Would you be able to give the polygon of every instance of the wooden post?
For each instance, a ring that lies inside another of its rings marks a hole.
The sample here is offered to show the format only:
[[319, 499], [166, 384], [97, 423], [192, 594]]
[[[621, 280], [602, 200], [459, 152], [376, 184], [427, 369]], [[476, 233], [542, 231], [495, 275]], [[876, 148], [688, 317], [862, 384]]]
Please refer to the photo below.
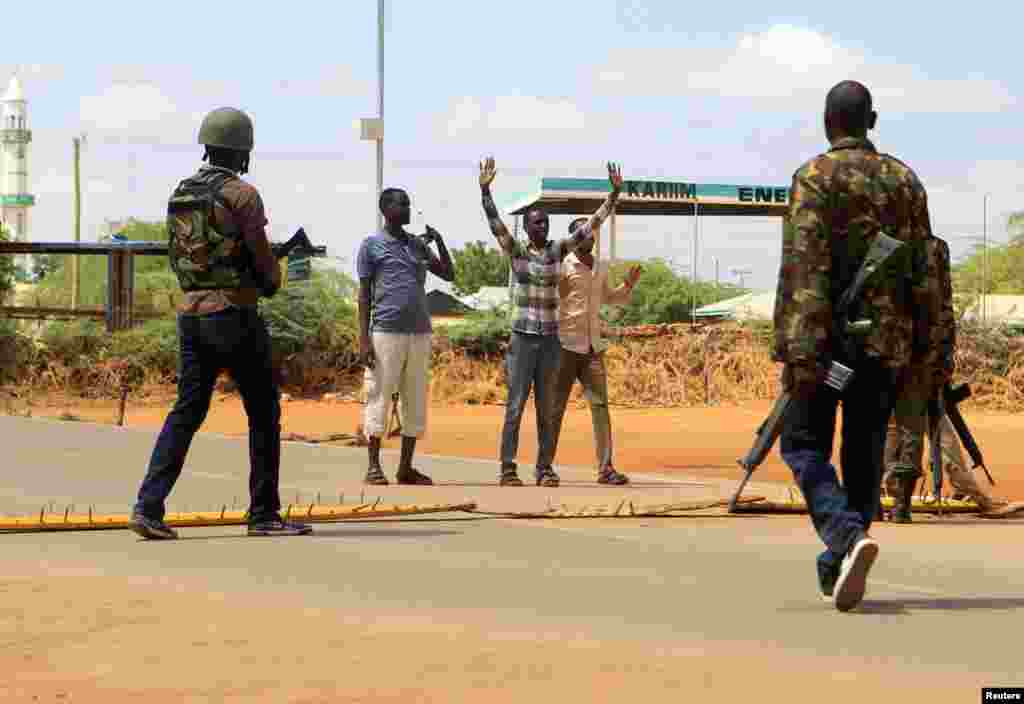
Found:
[[134, 324], [133, 303], [133, 254], [129, 251], [108, 253], [108, 277], [106, 315], [108, 333], [131, 328]]

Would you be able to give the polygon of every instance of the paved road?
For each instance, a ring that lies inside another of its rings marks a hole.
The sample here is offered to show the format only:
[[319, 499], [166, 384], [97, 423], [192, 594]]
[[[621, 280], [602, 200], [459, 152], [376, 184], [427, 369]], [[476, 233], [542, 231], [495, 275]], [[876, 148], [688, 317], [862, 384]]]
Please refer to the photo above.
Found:
[[[729, 516], [708, 509], [679, 519], [500, 520], [461, 514], [323, 525], [309, 538], [248, 539], [236, 528], [187, 529], [176, 543], [146, 543], [125, 532], [0, 536], [4, 554], [0, 616], [0, 701], [19, 701], [71, 692], [80, 701], [133, 701], [136, 694], [150, 701], [196, 701], [620, 701], [629, 696], [654, 701], [949, 701], [979, 701], [981, 686], [1024, 684], [1017, 637], [1024, 612], [1021, 522], [954, 519], [875, 529], [883, 551], [861, 610], [842, 615], [817, 599], [813, 559], [819, 547], [805, 516]], [[6, 457], [0, 485], [0, 513], [29, 514], [48, 501], [122, 513], [129, 507], [154, 438], [154, 433], [92, 425], [0, 417]], [[472, 499], [486, 510], [539, 509], [554, 503], [651, 503], [726, 495], [735, 482], [692, 481], [676, 476], [639, 476], [628, 489], [596, 486], [585, 468], [560, 468], [566, 483], [559, 489], [495, 487], [493, 463], [425, 457], [419, 466], [442, 483], [434, 487], [385, 487], [371, 493], [386, 502], [452, 502]], [[247, 465], [244, 440], [199, 435], [174, 498], [176, 506], [195, 510], [243, 500]], [[288, 444], [284, 453], [284, 499], [359, 495], [365, 454], [357, 449]], [[754, 486], [751, 493], [778, 493], [778, 487]]]

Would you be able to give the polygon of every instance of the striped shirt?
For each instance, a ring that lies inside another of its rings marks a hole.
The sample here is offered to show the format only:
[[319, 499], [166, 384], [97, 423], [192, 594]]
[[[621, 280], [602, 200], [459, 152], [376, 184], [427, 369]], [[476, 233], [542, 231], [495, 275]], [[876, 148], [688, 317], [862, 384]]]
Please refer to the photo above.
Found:
[[492, 231], [502, 249], [509, 257], [515, 283], [515, 315], [512, 325], [512, 331], [546, 336], [558, 334], [559, 282], [564, 257], [579, 248], [584, 242], [593, 239], [594, 233], [608, 217], [617, 198], [617, 194], [611, 194], [585, 224], [577, 228], [568, 238], [546, 242], [543, 248], [536, 248], [532, 245], [525, 245], [511, 236], [497, 215], [488, 190], [484, 195], [484, 208], [488, 215]]

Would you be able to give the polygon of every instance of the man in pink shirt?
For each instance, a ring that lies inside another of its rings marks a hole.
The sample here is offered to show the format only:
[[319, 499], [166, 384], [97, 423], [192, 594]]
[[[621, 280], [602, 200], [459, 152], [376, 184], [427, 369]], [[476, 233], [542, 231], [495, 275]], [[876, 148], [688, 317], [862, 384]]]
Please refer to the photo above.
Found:
[[[593, 255], [594, 246], [599, 254], [599, 230], [595, 230], [593, 239], [575, 252], [567, 254], [562, 264], [559, 279], [559, 333], [561, 356], [554, 392], [554, 441], [556, 449], [569, 396], [576, 380], [580, 380], [591, 409], [598, 468], [598, 484], [627, 485], [629, 478], [614, 469], [612, 458], [612, 435], [608, 404], [607, 379], [604, 357], [608, 344], [601, 335], [601, 321], [599, 315], [602, 304], [622, 304], [628, 302], [642, 269], [638, 266], [632, 267], [624, 283], [613, 289], [608, 285], [609, 265]], [[586, 219], [580, 218], [570, 223], [569, 232], [586, 223]]]

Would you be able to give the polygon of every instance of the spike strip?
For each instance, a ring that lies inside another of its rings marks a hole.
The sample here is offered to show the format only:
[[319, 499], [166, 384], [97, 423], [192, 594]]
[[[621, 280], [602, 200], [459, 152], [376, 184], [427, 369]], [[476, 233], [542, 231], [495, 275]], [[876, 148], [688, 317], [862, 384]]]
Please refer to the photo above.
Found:
[[[379, 497], [376, 502], [352, 506], [311, 505], [296, 513], [306, 523], [329, 523], [355, 519], [453, 512], [470, 512], [476, 509], [476, 504], [471, 502], [459, 504], [435, 504], [381, 505]], [[88, 515], [60, 514], [45, 515], [45, 510], [33, 517], [0, 518], [0, 533], [46, 532], [127, 529], [130, 517], [126, 514], [107, 515], [95, 514], [90, 511]], [[202, 512], [169, 512], [164, 519], [166, 524], [173, 528], [247, 525], [247, 511], [229, 511], [221, 508], [212, 511]]]
[[[737, 506], [737, 512], [760, 513], [807, 513], [806, 502], [798, 499], [792, 499], [785, 501], [770, 501], [762, 499], [758, 501], [745, 501], [742, 507]], [[980, 513], [980, 507], [973, 501], [956, 501], [945, 496], [942, 500], [941, 509], [942, 513]], [[935, 514], [939, 513], [940, 508], [933, 497], [912, 496], [911, 513]], [[883, 508], [892, 508], [894, 501], [892, 497], [882, 497], [881, 502]]]

